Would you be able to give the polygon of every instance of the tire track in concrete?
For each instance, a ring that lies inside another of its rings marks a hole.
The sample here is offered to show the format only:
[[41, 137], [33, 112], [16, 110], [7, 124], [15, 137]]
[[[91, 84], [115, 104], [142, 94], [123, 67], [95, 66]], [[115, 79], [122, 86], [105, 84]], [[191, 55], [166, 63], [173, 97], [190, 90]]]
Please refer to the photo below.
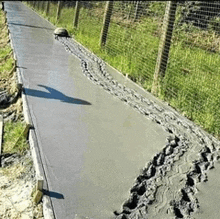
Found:
[[[116, 218], [151, 218], [155, 212], [150, 215], [148, 213], [151, 206], [154, 207], [156, 202], [157, 209], [156, 213], [160, 212], [162, 216], [166, 214], [168, 217], [186, 218], [198, 210], [199, 204], [196, 195], [196, 184], [207, 180], [207, 171], [214, 167], [214, 161], [219, 159], [218, 150], [219, 152], [219, 142], [213, 137], [203, 131], [194, 124], [177, 116], [172, 112], [159, 106], [154, 102], [141, 95], [134, 90], [124, 86], [116, 81], [106, 70], [104, 61], [88, 51], [70, 38], [57, 38], [64, 45], [66, 50], [80, 59], [83, 72], [84, 75], [95, 84], [100, 86], [109, 93], [117, 97], [148, 118], [162, 126], [170, 135], [162, 151], [156, 154], [148, 164], [143, 168], [142, 172], [136, 179], [134, 185], [130, 191], [130, 197], [122, 206], [122, 212], [115, 212]], [[167, 191], [159, 194], [158, 192], [163, 187]]]

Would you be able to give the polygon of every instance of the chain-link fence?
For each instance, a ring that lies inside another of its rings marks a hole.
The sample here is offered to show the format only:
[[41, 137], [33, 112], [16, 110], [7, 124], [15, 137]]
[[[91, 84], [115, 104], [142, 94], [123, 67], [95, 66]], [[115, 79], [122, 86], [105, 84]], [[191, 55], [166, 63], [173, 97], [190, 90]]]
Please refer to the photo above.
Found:
[[164, 100], [210, 132], [220, 137], [220, 64], [219, 60], [220, 44], [220, 1], [117, 1], [111, 2], [101, 1], [84, 1], [38, 2], [34, 2], [29, 2], [30, 6], [39, 11], [52, 22], [58, 26], [65, 27], [76, 39], [110, 64], [152, 93]]

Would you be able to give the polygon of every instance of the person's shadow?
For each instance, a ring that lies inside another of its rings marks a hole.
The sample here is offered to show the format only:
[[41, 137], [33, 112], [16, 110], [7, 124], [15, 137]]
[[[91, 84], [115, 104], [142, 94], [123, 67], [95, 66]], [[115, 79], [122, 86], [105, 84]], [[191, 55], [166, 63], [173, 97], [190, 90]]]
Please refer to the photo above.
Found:
[[37, 90], [33, 89], [25, 88], [24, 89], [25, 94], [31, 96], [43, 98], [50, 99], [60, 100], [60, 101], [72, 104], [90, 105], [91, 105], [91, 103], [84, 100], [71, 97], [67, 96], [61, 92], [53, 88], [43, 85], [39, 85], [37, 86], [45, 88], [48, 92]]

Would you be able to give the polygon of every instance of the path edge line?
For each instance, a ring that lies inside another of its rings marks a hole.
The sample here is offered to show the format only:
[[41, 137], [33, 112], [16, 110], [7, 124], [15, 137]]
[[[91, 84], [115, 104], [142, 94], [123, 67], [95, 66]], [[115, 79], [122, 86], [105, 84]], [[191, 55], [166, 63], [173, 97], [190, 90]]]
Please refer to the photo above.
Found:
[[[19, 68], [17, 58], [16, 51], [13, 45], [13, 42], [11, 34], [8, 23], [6, 22], [10, 44], [11, 48], [13, 52], [13, 56], [15, 63], [16, 79], [16, 83], [18, 87], [21, 87], [22, 91], [21, 93], [22, 103], [23, 112], [26, 125], [30, 126], [28, 137], [29, 146], [30, 148], [33, 161], [34, 169], [35, 167], [36, 187], [37, 189], [43, 192], [43, 186], [46, 182], [47, 185], [46, 176], [44, 172], [43, 163], [41, 159], [39, 148], [37, 141], [36, 135], [31, 117], [30, 110], [29, 110], [27, 98], [23, 88], [23, 81], [22, 74]], [[55, 219], [55, 217], [52, 205], [49, 196], [47, 196], [43, 194], [42, 200], [43, 206], [43, 213], [44, 219]], [[6, 14], [4, 15], [7, 16], [7, 11], [2, 11]]]

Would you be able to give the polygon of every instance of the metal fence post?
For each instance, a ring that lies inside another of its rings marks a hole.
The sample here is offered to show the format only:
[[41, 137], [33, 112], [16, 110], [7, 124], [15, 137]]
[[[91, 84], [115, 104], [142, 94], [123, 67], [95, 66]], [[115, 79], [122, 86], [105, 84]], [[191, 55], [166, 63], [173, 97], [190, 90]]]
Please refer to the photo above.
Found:
[[62, 5], [62, 1], [58, 1], [57, 10], [57, 15], [56, 20], [57, 22], [59, 18], [61, 13]]
[[171, 41], [174, 23], [175, 21], [175, 15], [177, 6], [177, 2], [175, 1], [168, 1], [163, 22], [163, 29], [158, 51], [157, 63], [156, 64], [155, 70], [153, 83], [151, 91], [154, 95], [158, 95], [158, 89], [160, 85], [161, 80], [164, 78], [168, 60]]
[[46, 4], [46, 16], [48, 16], [50, 8], [50, 1], [47, 1]]
[[80, 6], [80, 1], [76, 1], [75, 12], [75, 14], [73, 24], [76, 29], [78, 25], [79, 16]]
[[113, 1], [107, 1], [105, 11], [103, 22], [103, 25], [101, 33], [100, 42], [100, 46], [105, 46], [107, 38], [108, 31], [110, 22], [110, 20], [113, 8]]
[[137, 0], [135, 9], [134, 22], [136, 22], [138, 20], [140, 11], [140, 6], [141, 2], [139, 1], [138, 1]]
[[37, 8], [39, 11], [40, 7], [40, 1], [37, 1]]
[[42, 1], [41, 6], [41, 10], [44, 11], [45, 7], [44, 8], [45, 4], [45, 1]]
[[37, 8], [39, 11], [40, 5], [40, 1], [37, 1]]

